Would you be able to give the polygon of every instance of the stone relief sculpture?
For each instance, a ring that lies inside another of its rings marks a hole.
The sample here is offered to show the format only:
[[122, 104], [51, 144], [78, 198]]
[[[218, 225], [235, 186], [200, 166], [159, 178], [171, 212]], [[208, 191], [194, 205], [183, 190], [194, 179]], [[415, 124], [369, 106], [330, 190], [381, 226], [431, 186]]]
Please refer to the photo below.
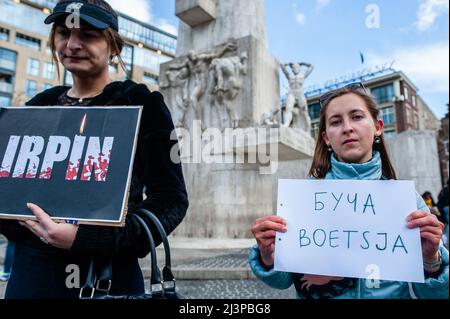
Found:
[[189, 81], [192, 81], [192, 85], [188, 85], [191, 91], [188, 100], [189, 104], [194, 110], [196, 119], [202, 121], [202, 129], [205, 129], [203, 114], [203, 108], [200, 101], [206, 90], [207, 86], [207, 78], [209, 66], [212, 60], [221, 57], [228, 51], [232, 51], [237, 49], [236, 41], [230, 41], [220, 50], [217, 52], [199, 54], [192, 50], [188, 54], [186, 59], [182, 63], [169, 66], [168, 71], [180, 70], [184, 68], [187, 68], [189, 75]]
[[[239, 117], [236, 111], [236, 106], [232, 102], [240, 92], [242, 81], [242, 76], [247, 74], [248, 63], [248, 57], [247, 52], [243, 52], [240, 56], [232, 56], [220, 58], [215, 58], [211, 63], [209, 69], [211, 81], [210, 83], [211, 87], [210, 93], [214, 96], [214, 105], [219, 107], [219, 115], [222, 128], [225, 121], [224, 116], [226, 116], [230, 119], [232, 127], [237, 127], [239, 119]], [[226, 114], [224, 114], [224, 109], [226, 110]]]
[[176, 70], [167, 70], [165, 73], [167, 79], [167, 83], [160, 83], [160, 88], [164, 89], [169, 87], [172, 89], [171, 100], [172, 100], [170, 105], [173, 107], [172, 116], [174, 123], [175, 127], [184, 127], [185, 124], [184, 121], [187, 109], [189, 102], [188, 93], [189, 75], [189, 71], [187, 67], [183, 67]]
[[280, 109], [276, 109], [276, 110], [269, 112], [264, 112], [261, 116], [260, 122], [259, 124], [260, 126], [269, 127], [275, 127], [279, 126], [279, 115]]
[[[303, 89], [303, 85], [306, 78], [310, 75], [313, 70], [313, 66], [308, 63], [300, 62], [302, 63], [292, 63], [280, 64], [281, 69], [288, 80], [289, 84], [289, 90], [286, 97], [284, 117], [283, 125], [301, 129], [310, 132], [311, 125], [308, 110], [306, 98]], [[306, 66], [306, 70], [302, 73], [302, 66]], [[289, 72], [288, 68], [289, 66], [292, 72]]]

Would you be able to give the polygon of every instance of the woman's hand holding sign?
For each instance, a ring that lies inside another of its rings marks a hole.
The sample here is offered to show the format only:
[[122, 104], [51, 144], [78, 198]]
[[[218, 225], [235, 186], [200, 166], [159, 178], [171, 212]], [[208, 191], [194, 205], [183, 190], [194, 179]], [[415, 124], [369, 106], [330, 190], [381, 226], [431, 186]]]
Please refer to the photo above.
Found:
[[258, 246], [260, 250], [261, 258], [263, 264], [267, 267], [271, 267], [274, 263], [274, 255], [275, 241], [276, 231], [283, 232], [283, 233], [287, 231], [286, 222], [283, 218], [276, 216], [265, 216], [257, 219], [252, 227], [252, 232], [257, 241]]
[[439, 252], [439, 245], [443, 234], [444, 224], [439, 221], [436, 216], [430, 213], [423, 211], [415, 211], [408, 215], [407, 220], [407, 228], [415, 228], [420, 227], [420, 232], [422, 249], [423, 261], [426, 263], [433, 263], [439, 260], [438, 250]]
[[[260, 252], [261, 260], [265, 267], [272, 267], [274, 263], [274, 254], [276, 233], [277, 231], [285, 233], [287, 231], [286, 220], [278, 216], [265, 216], [256, 220], [252, 228], [252, 232], [257, 241]], [[310, 285], [324, 285], [334, 280], [337, 281], [344, 279], [343, 277], [326, 276], [305, 274], [302, 278], [302, 287], [309, 291]]]
[[38, 206], [29, 202], [27, 206], [33, 213], [36, 217], [36, 220], [30, 220], [18, 222], [23, 226], [27, 228], [37, 236], [44, 242], [58, 248], [65, 249], [70, 249], [75, 239], [79, 226], [70, 224], [54, 222], [46, 212]]

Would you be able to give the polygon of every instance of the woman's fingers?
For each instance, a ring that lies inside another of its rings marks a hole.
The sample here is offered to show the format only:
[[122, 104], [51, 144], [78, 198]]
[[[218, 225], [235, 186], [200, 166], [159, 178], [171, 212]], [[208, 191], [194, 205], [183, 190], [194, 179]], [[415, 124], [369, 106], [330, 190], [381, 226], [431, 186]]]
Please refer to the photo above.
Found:
[[36, 217], [39, 222], [45, 229], [49, 229], [56, 224], [44, 210], [38, 206], [32, 203], [27, 203], [27, 207], [31, 210]]
[[412, 219], [407, 222], [407, 227], [410, 228], [414, 228], [426, 226], [442, 227], [443, 226], [434, 215], [428, 213], [425, 215], [416, 217]]
[[27, 228], [37, 236], [39, 237], [43, 237], [46, 233], [46, 230], [41, 226], [39, 222], [34, 221], [30, 220], [26, 220], [28, 221], [20, 221], [19, 223], [23, 226]]
[[420, 232], [427, 232], [431, 233], [435, 235], [442, 236], [442, 231], [440, 227], [430, 226], [422, 226], [424, 227], [420, 227]]
[[255, 223], [260, 223], [266, 221], [272, 221], [278, 223], [280, 223], [286, 225], [286, 220], [279, 216], [273, 215], [269, 215], [271, 216], [266, 216], [256, 219]]
[[255, 224], [253, 227], [254, 232], [257, 231], [261, 232], [264, 231], [271, 230], [283, 232], [287, 231], [287, 227], [283, 224], [281, 223], [275, 222], [268, 220], [266, 220], [259, 223], [255, 223]]
[[439, 236], [429, 232], [421, 232], [420, 235], [422, 239], [426, 239], [427, 240], [434, 245], [438, 246], [441, 240], [441, 236]]

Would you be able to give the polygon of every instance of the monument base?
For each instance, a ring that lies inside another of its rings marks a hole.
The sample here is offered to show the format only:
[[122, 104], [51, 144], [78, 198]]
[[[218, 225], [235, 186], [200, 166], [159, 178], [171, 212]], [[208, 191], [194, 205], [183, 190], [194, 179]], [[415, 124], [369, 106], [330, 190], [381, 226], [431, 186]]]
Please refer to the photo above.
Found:
[[[224, 156], [223, 152], [201, 157], [201, 161], [194, 162], [192, 157], [182, 156], [184, 175], [189, 197], [190, 206], [185, 218], [174, 234], [176, 236], [210, 238], [252, 238], [251, 229], [252, 225], [257, 218], [268, 215], [276, 214], [278, 178], [306, 178], [314, 148], [314, 140], [305, 132], [300, 132], [295, 129], [284, 127], [273, 127], [269, 128], [257, 128], [237, 129], [248, 134], [237, 134], [236, 130], [232, 130], [235, 134], [234, 145], [229, 142], [224, 144], [224, 150], [231, 153], [232, 162], [222, 162], [226, 159], [230, 159], [230, 154]], [[257, 137], [262, 137], [263, 133], [270, 135], [266, 142]], [[204, 150], [210, 141], [204, 140], [201, 144]], [[268, 153], [264, 158], [260, 153], [261, 150]], [[252, 155], [249, 150], [258, 153]], [[222, 136], [226, 141], [225, 131]]]

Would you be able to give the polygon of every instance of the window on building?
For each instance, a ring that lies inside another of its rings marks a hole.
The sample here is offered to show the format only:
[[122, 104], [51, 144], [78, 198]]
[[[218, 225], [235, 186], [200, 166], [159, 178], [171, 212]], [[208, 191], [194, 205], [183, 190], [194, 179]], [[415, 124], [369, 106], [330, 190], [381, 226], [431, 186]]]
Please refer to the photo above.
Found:
[[311, 123], [311, 135], [313, 138], [317, 138], [319, 133], [319, 122], [314, 122], [316, 123]]
[[53, 87], [53, 85], [48, 83], [43, 83], [42, 87], [42, 91], [44, 91]]
[[118, 72], [118, 65], [117, 63], [113, 63], [108, 66], [109, 69], [109, 73], [112, 74], [117, 74]]
[[449, 154], [449, 141], [445, 141], [443, 142], [445, 154], [447, 157]]
[[320, 103], [315, 103], [308, 105], [308, 112], [311, 119], [311, 120], [318, 119], [320, 116], [320, 110], [321, 108]]
[[411, 126], [412, 128], [414, 125], [414, 118], [413, 118], [414, 116], [411, 108], [410, 107], [406, 107], [406, 119], [407, 125]]
[[39, 73], [40, 61], [36, 59], [30, 58], [29, 58], [27, 62], [27, 74], [33, 76], [39, 76]]
[[56, 0], [27, 0], [30, 2], [43, 6], [48, 8], [52, 8], [56, 5], [58, 1]]
[[125, 44], [121, 53], [122, 60], [124, 61], [126, 69], [127, 77], [127, 78], [131, 78], [132, 77], [132, 73], [134, 60], [133, 58], [134, 50], [133, 46]]
[[0, 49], [0, 69], [4, 69], [10, 71], [15, 71], [16, 69], [16, 61], [17, 53], [13, 51], [1, 48]]
[[148, 72], [144, 72], [143, 77], [143, 81], [149, 84], [151, 84], [158, 85], [159, 77], [155, 75]]
[[33, 37], [28, 36], [20, 33], [17, 33], [16, 36], [16, 44], [27, 47], [32, 48], [38, 51], [40, 50], [40, 46], [41, 42], [40, 40]]
[[157, 48], [162, 50], [171, 54], [175, 54], [177, 40], [175, 36], [171, 36], [149, 26], [141, 24], [126, 18], [122, 16], [119, 16], [119, 24], [120, 34], [127, 38], [146, 44], [146, 46], [153, 48]]
[[391, 106], [390, 106], [380, 109], [380, 115], [385, 125], [394, 125], [395, 123], [395, 119], [394, 108]]
[[396, 136], [396, 131], [394, 130], [387, 130], [383, 132], [384, 136], [384, 137], [388, 139]]
[[7, 96], [0, 96], [0, 106], [10, 106], [11, 104], [11, 98]]
[[9, 30], [5, 29], [0, 27], [0, 40], [8, 41], [9, 39]]
[[385, 103], [388, 102], [392, 102], [393, 99], [395, 95], [394, 90], [394, 86], [391, 82], [391, 84], [389, 84], [377, 87], [371, 89], [371, 93], [379, 104]]
[[416, 97], [414, 94], [412, 97], [412, 104], [415, 108], [417, 106], [416, 103], [417, 105]]
[[43, 76], [44, 78], [49, 80], [53, 80], [55, 76], [56, 67], [55, 66], [53, 63], [46, 62], [44, 63]]
[[404, 94], [405, 100], [408, 100], [409, 98], [409, 91], [407, 87], [405, 85], [403, 92], [404, 90]]
[[0, 93], [12, 94], [13, 92], [13, 83], [12, 85], [13, 79], [13, 75], [11, 74], [0, 73]]
[[68, 86], [72, 86], [73, 85], [73, 81], [72, 74], [66, 70], [65, 69], [64, 80], [64, 85]]
[[25, 92], [27, 96], [31, 98], [32, 97], [36, 95], [37, 91], [37, 82], [32, 80], [26, 80], [25, 85]]

